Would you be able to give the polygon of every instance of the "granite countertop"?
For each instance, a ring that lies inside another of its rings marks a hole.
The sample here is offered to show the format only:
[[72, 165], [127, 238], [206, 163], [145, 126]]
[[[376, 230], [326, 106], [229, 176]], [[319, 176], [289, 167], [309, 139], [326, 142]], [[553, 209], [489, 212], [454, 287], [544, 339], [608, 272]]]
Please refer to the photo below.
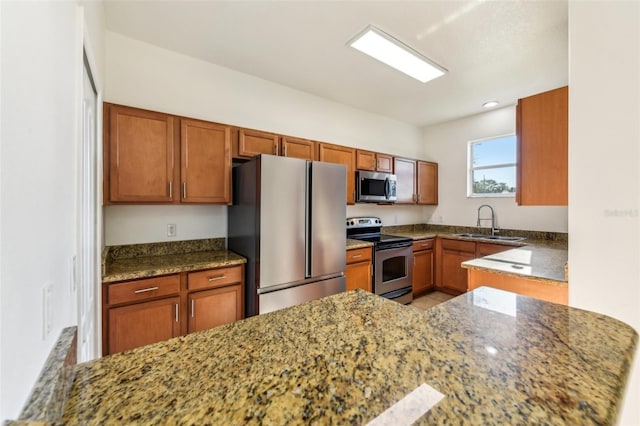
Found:
[[389, 234], [407, 237], [417, 240], [436, 237], [503, 245], [513, 247], [512, 249], [496, 254], [468, 261], [461, 263], [464, 268], [483, 270], [491, 272], [528, 278], [567, 287], [568, 283], [565, 273], [565, 265], [568, 259], [568, 248], [566, 240], [543, 239], [547, 232], [511, 231], [531, 237], [520, 241], [500, 241], [463, 237], [456, 235], [464, 232], [475, 233], [479, 231], [455, 229], [452, 233], [448, 230], [443, 231], [424, 229], [406, 228], [401, 226], [388, 228], [382, 231]]
[[513, 249], [476, 259], [463, 262], [462, 267], [469, 269], [482, 270], [536, 280], [567, 287], [568, 282], [565, 276], [564, 266], [568, 258], [567, 250], [539, 245], [529, 245]]
[[191, 271], [231, 266], [246, 263], [246, 259], [230, 251], [224, 250], [214, 250], [189, 253], [170, 254], [157, 256], [153, 256], [118, 259], [107, 264], [102, 280], [105, 283], [156, 276], [187, 271]]
[[[483, 287], [422, 312], [360, 290], [337, 295], [85, 363], [76, 366], [75, 377], [62, 419], [54, 421], [71, 424], [365, 424], [385, 412], [379, 424], [408, 424], [417, 419], [419, 424], [614, 424], [638, 338], [637, 333], [627, 325], [606, 316]], [[412, 392], [420, 393], [431, 389], [432, 403], [399, 401]], [[408, 417], [407, 406], [418, 414]], [[444, 396], [437, 404], [438, 392]]]
[[364, 241], [347, 238], [346, 243], [347, 250], [354, 249], [370, 247], [373, 247], [374, 244], [371, 242]]

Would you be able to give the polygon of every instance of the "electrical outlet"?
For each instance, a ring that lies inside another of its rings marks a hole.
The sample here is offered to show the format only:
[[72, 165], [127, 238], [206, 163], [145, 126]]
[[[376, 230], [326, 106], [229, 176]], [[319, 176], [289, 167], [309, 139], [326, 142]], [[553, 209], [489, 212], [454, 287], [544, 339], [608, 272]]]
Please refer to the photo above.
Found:
[[43, 333], [42, 337], [44, 341], [51, 332], [52, 328], [53, 313], [52, 306], [52, 283], [46, 283], [42, 290], [42, 301], [43, 327], [42, 329]]
[[177, 234], [177, 225], [175, 224], [167, 224], [167, 236], [170, 237], [175, 237]]

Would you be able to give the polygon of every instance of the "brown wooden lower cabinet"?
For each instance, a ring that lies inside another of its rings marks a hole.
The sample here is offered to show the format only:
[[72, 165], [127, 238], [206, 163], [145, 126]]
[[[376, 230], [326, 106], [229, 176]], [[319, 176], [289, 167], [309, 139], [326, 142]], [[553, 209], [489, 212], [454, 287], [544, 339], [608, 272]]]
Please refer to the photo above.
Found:
[[108, 312], [108, 346], [106, 354], [112, 354], [176, 337], [180, 335], [180, 324], [179, 313], [180, 297], [170, 297], [148, 302], [136, 303], [132, 305], [112, 308]]
[[164, 276], [113, 283], [103, 283], [103, 355], [108, 355], [165, 340], [185, 334], [206, 329], [239, 320], [244, 317], [244, 265], [238, 265], [193, 272], [183, 272]]
[[347, 264], [345, 272], [346, 282], [346, 291], [354, 290], [359, 288], [367, 291], [372, 292], [372, 250], [370, 246], [365, 248], [353, 249], [347, 251]]
[[439, 284], [439, 290], [455, 295], [463, 293], [467, 291], [467, 270], [461, 267], [461, 263], [475, 258], [476, 243], [471, 241], [441, 239], [440, 243], [441, 247], [440, 264], [441, 278]]
[[434, 243], [433, 239], [426, 239], [413, 242], [413, 251], [414, 259], [412, 288], [413, 286], [413, 296], [416, 297], [427, 292], [434, 287]]
[[438, 290], [455, 295], [461, 294], [469, 290], [467, 269], [461, 266], [462, 262], [512, 249], [518, 247], [509, 245], [443, 238], [438, 238], [438, 255], [437, 266], [439, 277], [436, 283]]
[[243, 296], [242, 285], [238, 284], [219, 288], [191, 293], [188, 297], [189, 301], [188, 333], [199, 331], [240, 320], [243, 316]]

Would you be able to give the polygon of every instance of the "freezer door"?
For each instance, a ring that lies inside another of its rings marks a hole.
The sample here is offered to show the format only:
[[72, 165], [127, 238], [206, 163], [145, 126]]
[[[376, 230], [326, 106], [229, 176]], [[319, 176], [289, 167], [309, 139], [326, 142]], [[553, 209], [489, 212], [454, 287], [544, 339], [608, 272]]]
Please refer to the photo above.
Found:
[[346, 281], [345, 276], [342, 275], [324, 280], [291, 287], [259, 295], [259, 315], [293, 306], [339, 293], [344, 292], [346, 288]]
[[308, 245], [310, 254], [307, 269], [309, 276], [314, 277], [337, 273], [345, 270], [346, 254], [346, 233], [345, 229], [346, 207], [345, 201], [346, 197], [346, 167], [342, 165], [318, 162], [311, 162], [310, 167], [310, 206], [309, 210], [310, 222]]
[[262, 155], [259, 175], [260, 197], [260, 234], [259, 275], [257, 280], [260, 288], [305, 280], [305, 238], [306, 234], [305, 215], [307, 175], [307, 161], [299, 159], [266, 155]]

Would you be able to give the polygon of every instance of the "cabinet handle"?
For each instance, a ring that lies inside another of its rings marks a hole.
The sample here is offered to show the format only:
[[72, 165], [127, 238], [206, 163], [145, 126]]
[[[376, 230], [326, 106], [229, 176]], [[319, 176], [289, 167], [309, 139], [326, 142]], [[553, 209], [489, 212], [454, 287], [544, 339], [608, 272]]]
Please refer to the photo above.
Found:
[[187, 197], [187, 186], [186, 181], [182, 183], [183, 195], [183, 199], [186, 199]]
[[282, 154], [285, 158], [287, 155], [287, 146], [285, 143], [282, 148], [283, 153]]
[[276, 143], [274, 146], [274, 155], [278, 155], [278, 147]]
[[172, 181], [169, 181], [169, 196], [171, 199], [173, 195], [171, 194], [173, 193], [172, 186]]
[[210, 282], [219, 280], [227, 278], [226, 277], [226, 275], [220, 275], [218, 276], [214, 276], [208, 277], [208, 281]]
[[362, 257], [362, 255], [360, 254], [356, 255], [352, 255], [351, 258], [354, 259]]
[[175, 307], [175, 322], [179, 322], [179, 306], [176, 302]]
[[157, 290], [160, 288], [156, 286], [155, 287], [151, 287], [143, 289], [135, 290], [134, 293], [137, 294], [153, 291]]
[[195, 301], [193, 298], [191, 301], [191, 317], [194, 318], [195, 316]]

